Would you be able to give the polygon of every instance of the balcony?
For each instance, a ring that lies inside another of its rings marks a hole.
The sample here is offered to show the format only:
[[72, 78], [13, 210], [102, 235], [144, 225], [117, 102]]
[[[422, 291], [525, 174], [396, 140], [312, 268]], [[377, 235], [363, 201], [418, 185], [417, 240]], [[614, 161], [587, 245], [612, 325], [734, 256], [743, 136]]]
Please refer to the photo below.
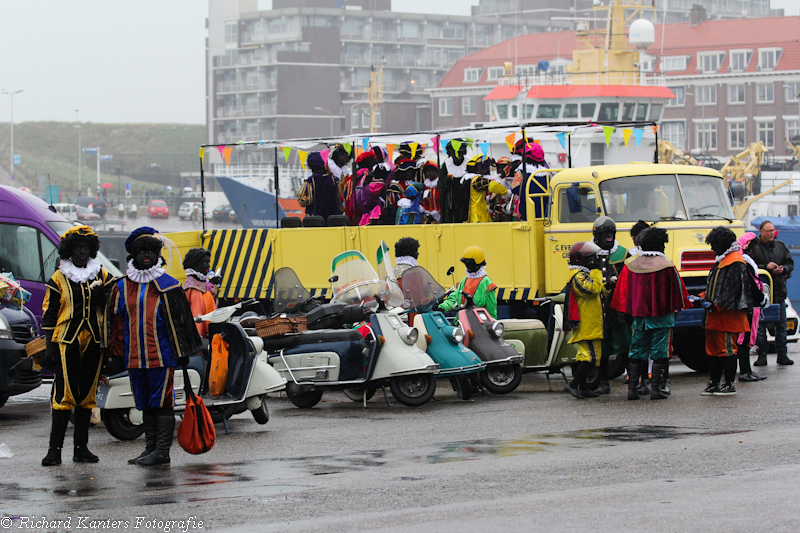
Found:
[[269, 81], [263, 81], [253, 84], [252, 83], [244, 84], [241, 82], [237, 82], [225, 81], [217, 83], [217, 93], [235, 93], [247, 91], [259, 91], [276, 90], [276, 83], [273, 79]]
[[221, 119], [230, 118], [242, 118], [257, 117], [272, 116], [276, 115], [277, 109], [276, 104], [263, 104], [265, 105], [245, 106], [223, 107], [216, 108], [216, 117]]
[[240, 54], [232, 56], [214, 56], [213, 63], [215, 68], [226, 68], [242, 66], [254, 66], [271, 64], [276, 62], [276, 54], [268, 54], [266, 51], [260, 50], [254, 53], [246, 54]]
[[298, 30], [293, 31], [279, 32], [243, 32], [241, 35], [241, 44], [250, 43], [272, 42], [281, 41], [285, 41], [300, 40], [302, 37], [302, 32]]

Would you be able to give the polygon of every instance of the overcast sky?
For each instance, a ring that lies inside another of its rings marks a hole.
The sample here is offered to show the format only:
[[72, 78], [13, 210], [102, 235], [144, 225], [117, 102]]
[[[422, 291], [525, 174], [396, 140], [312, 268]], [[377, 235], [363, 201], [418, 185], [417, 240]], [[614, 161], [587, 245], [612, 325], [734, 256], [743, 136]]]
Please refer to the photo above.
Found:
[[[0, 90], [23, 92], [14, 96], [14, 121], [74, 121], [78, 108], [80, 121], [120, 123], [127, 122], [204, 123], [205, 77], [204, 51], [206, 32], [207, 1], [199, 0], [139, 0], [135, 1], [81, 0], [1, 0], [3, 9], [0, 26]], [[469, 15], [471, 5], [477, 5], [479, 0], [392, 0], [394, 11]], [[788, 14], [798, 15], [798, 0], [772, 0], [772, 8], [785, 8]], [[10, 114], [10, 96], [0, 94], [0, 121], [8, 122]], [[271, 0], [259, 0], [259, 7], [266, 10], [271, 6]]]

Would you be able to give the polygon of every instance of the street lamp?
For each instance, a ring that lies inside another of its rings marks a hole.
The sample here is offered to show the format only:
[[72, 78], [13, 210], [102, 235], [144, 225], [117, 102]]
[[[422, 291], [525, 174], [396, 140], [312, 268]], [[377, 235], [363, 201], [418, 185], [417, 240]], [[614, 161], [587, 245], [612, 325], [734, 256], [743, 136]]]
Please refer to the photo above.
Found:
[[[686, 148], [686, 152], [689, 153], [690, 153], [689, 146], [689, 136], [687, 136], [686, 143], [687, 144]], [[690, 96], [694, 97], [696, 95], [692, 92], [685, 92], [684, 95], [684, 99], [686, 96]], [[696, 98], [694, 101], [696, 105]]]
[[10, 173], [13, 177], [14, 173], [13, 165], [14, 166], [13, 132], [13, 96], [23, 91], [22, 89], [15, 91], [11, 92], [3, 90], [0, 93], [10, 95], [11, 99], [10, 100], [11, 103], [10, 106], [11, 111], [10, 118]]
[[81, 127], [80, 123], [78, 119], [78, 114], [79, 110], [76, 108], [76, 122], [79, 123], [73, 127], [78, 129], [79, 136], [78, 145], [78, 168], [79, 172], [78, 191], [78, 196], [80, 196], [81, 187], [82, 169], [82, 156]]
[[330, 137], [333, 137], [333, 114], [329, 111], [323, 108], [319, 107], [314, 107], [315, 110], [319, 110], [329, 114], [330, 116]]

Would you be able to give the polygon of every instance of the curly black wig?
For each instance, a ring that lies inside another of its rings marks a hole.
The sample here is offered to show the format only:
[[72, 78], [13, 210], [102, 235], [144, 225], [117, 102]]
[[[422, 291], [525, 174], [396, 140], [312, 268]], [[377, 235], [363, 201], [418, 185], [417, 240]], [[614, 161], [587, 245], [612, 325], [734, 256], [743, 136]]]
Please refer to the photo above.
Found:
[[710, 231], [705, 240], [706, 244], [710, 245], [713, 250], [718, 254], [728, 249], [737, 239], [737, 238], [734, 232], [727, 228], [722, 226], [719, 226]]
[[[133, 241], [130, 246], [130, 252], [126, 259], [128, 261], [134, 260], [135, 256], [141, 251], [153, 251], [159, 254], [163, 246], [163, 242], [159, 238], [148, 236], [142, 236]], [[166, 266], [166, 261], [162, 256], [162, 266]]]
[[79, 244], [84, 244], [88, 245], [90, 252], [90, 258], [96, 258], [100, 245], [99, 237], [95, 235], [81, 235], [74, 233], [62, 238], [58, 247], [58, 252], [61, 259], [68, 260], [71, 258], [73, 248]]
[[209, 250], [202, 248], [192, 248], [184, 255], [183, 264], [184, 269], [192, 269], [198, 272], [202, 272], [204, 260], [211, 257], [211, 253]]
[[417, 259], [419, 254], [418, 252], [420, 244], [418, 240], [410, 237], [404, 237], [395, 242], [395, 257], [410, 256]]
[[647, 251], [664, 252], [665, 246], [669, 239], [667, 231], [662, 228], [650, 227], [641, 232], [638, 237], [639, 245], [642, 251]]
[[638, 244], [638, 238], [641, 233], [645, 230], [651, 226], [648, 223], [642, 220], [638, 220], [632, 227], [630, 231], [630, 235], [634, 242], [634, 244]]

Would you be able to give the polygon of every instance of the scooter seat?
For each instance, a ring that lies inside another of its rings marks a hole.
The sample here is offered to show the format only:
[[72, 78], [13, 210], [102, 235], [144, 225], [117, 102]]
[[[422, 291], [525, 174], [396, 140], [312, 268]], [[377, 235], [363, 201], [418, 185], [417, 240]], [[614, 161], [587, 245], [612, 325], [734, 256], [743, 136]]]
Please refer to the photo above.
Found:
[[347, 330], [310, 330], [301, 332], [298, 334], [288, 335], [264, 340], [264, 350], [268, 353], [275, 353], [281, 350], [287, 350], [299, 346], [313, 344], [337, 342], [354, 342], [352, 341], [362, 342], [363, 338], [359, 332], [355, 330], [345, 329]]

